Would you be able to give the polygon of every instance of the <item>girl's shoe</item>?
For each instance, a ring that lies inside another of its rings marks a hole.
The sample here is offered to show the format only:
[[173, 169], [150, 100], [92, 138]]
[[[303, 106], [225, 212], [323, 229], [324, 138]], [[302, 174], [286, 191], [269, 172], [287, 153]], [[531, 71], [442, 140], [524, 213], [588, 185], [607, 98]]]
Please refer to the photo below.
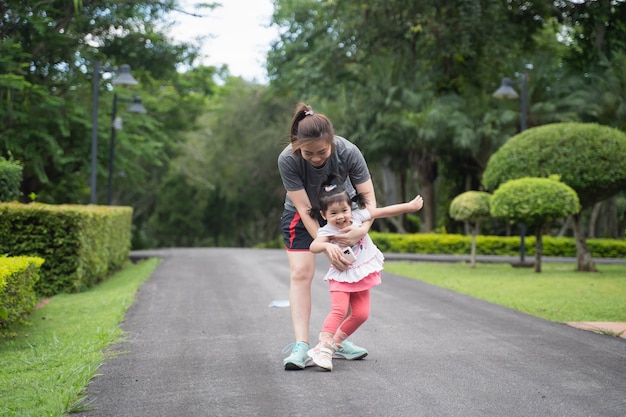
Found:
[[336, 350], [336, 345], [331, 342], [320, 342], [314, 347], [307, 352], [308, 356], [312, 359], [313, 363], [322, 368], [331, 372], [333, 368], [332, 359], [333, 355]]

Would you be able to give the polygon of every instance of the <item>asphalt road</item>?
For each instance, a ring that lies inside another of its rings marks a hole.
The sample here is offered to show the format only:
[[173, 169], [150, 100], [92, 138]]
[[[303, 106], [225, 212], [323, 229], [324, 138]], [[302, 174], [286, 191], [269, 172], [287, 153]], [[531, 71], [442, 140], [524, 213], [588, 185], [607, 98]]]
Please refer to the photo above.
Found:
[[[284, 371], [282, 348], [293, 340], [288, 308], [270, 307], [270, 303], [288, 300], [289, 271], [284, 250], [216, 249], [177, 249], [140, 252], [133, 255], [161, 257], [165, 259], [141, 289], [122, 326], [128, 333], [126, 341], [113, 348], [122, 353], [106, 362], [88, 388], [89, 411], [77, 414], [86, 417], [306, 416], [479, 417], [622, 417], [626, 415], [626, 340], [590, 332], [547, 321], [414, 280], [383, 272], [383, 284], [372, 291], [372, 315], [350, 340], [369, 349], [370, 355], [362, 361], [334, 360], [334, 372], [324, 372], [314, 367], [301, 371]], [[314, 285], [310, 340], [314, 340], [330, 305], [326, 284], [321, 280], [329, 263], [320, 255]]]

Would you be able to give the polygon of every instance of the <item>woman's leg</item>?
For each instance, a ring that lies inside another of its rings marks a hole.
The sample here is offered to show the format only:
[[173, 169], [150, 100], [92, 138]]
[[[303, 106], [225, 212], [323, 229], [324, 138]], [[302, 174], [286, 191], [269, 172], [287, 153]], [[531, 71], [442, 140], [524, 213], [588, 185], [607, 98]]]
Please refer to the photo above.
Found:
[[289, 292], [291, 316], [293, 329], [296, 342], [304, 342], [308, 343], [309, 337], [309, 326], [311, 311], [311, 284], [314, 276], [315, 268], [315, 254], [308, 251], [287, 251], [287, 254], [290, 267], [290, 288]]
[[282, 361], [286, 370], [293, 370], [304, 369], [310, 362], [307, 352], [310, 348], [309, 341], [309, 324], [311, 312], [311, 286], [315, 270], [315, 255], [308, 250], [313, 239], [306, 229], [298, 213], [291, 211], [285, 210], [281, 218], [281, 226], [285, 246], [290, 267], [290, 288], [289, 293], [291, 318], [295, 341], [284, 349], [283, 353], [290, 351], [289, 356]]

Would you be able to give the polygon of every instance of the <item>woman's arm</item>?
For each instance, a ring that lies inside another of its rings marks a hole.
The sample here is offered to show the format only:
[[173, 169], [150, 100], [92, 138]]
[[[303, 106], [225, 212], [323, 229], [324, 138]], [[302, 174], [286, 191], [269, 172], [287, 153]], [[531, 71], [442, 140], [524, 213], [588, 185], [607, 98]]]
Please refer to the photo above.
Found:
[[[310, 248], [311, 252], [316, 253], [320, 253], [324, 252], [327, 256], [335, 268], [339, 267], [344, 268], [344, 260], [343, 262], [344, 255], [341, 247], [335, 244], [330, 242], [331, 236], [319, 236], [311, 243]], [[351, 264], [347, 261], [347, 265]]]
[[320, 227], [318, 221], [310, 216], [311, 203], [305, 190], [301, 190], [293, 191], [286, 191], [289, 196], [300, 216], [306, 229], [313, 238], [316, 238], [319, 228]]
[[[364, 221], [360, 227], [355, 227], [351, 226], [341, 229], [342, 234], [332, 237], [340, 246], [352, 246], [362, 239], [369, 231], [373, 223], [373, 219], [368, 221]], [[372, 181], [370, 179], [362, 183], [355, 186], [357, 193], [364, 195], [367, 202], [366, 207], [369, 211], [376, 208], [376, 198]]]

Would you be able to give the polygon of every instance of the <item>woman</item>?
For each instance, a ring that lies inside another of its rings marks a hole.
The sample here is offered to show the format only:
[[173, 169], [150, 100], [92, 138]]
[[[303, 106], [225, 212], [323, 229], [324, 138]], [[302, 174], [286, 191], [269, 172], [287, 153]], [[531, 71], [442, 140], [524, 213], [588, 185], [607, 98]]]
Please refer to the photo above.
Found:
[[[283, 236], [290, 268], [290, 306], [295, 342], [288, 345], [283, 353], [291, 352], [283, 362], [286, 370], [300, 370], [311, 364], [307, 354], [309, 348], [309, 325], [311, 310], [311, 285], [315, 270], [315, 254], [308, 250], [320, 227], [319, 222], [310, 216], [311, 201], [317, 197], [318, 190], [330, 175], [338, 176], [351, 197], [360, 193], [367, 201], [367, 207], [376, 208], [376, 201], [373, 184], [365, 159], [359, 149], [346, 139], [335, 135], [332, 124], [326, 116], [314, 113], [309, 105], [301, 103], [296, 106], [290, 129], [290, 144], [279, 154], [278, 165], [286, 195], [281, 223]], [[351, 226], [341, 230], [342, 234], [334, 239], [341, 246], [352, 246], [367, 234], [373, 221], [366, 221], [359, 227]], [[368, 354], [367, 350], [357, 346], [348, 341], [343, 341], [333, 356], [350, 360], [362, 359]], [[351, 261], [333, 251], [324, 251], [333, 266], [339, 270], [347, 270]]]

